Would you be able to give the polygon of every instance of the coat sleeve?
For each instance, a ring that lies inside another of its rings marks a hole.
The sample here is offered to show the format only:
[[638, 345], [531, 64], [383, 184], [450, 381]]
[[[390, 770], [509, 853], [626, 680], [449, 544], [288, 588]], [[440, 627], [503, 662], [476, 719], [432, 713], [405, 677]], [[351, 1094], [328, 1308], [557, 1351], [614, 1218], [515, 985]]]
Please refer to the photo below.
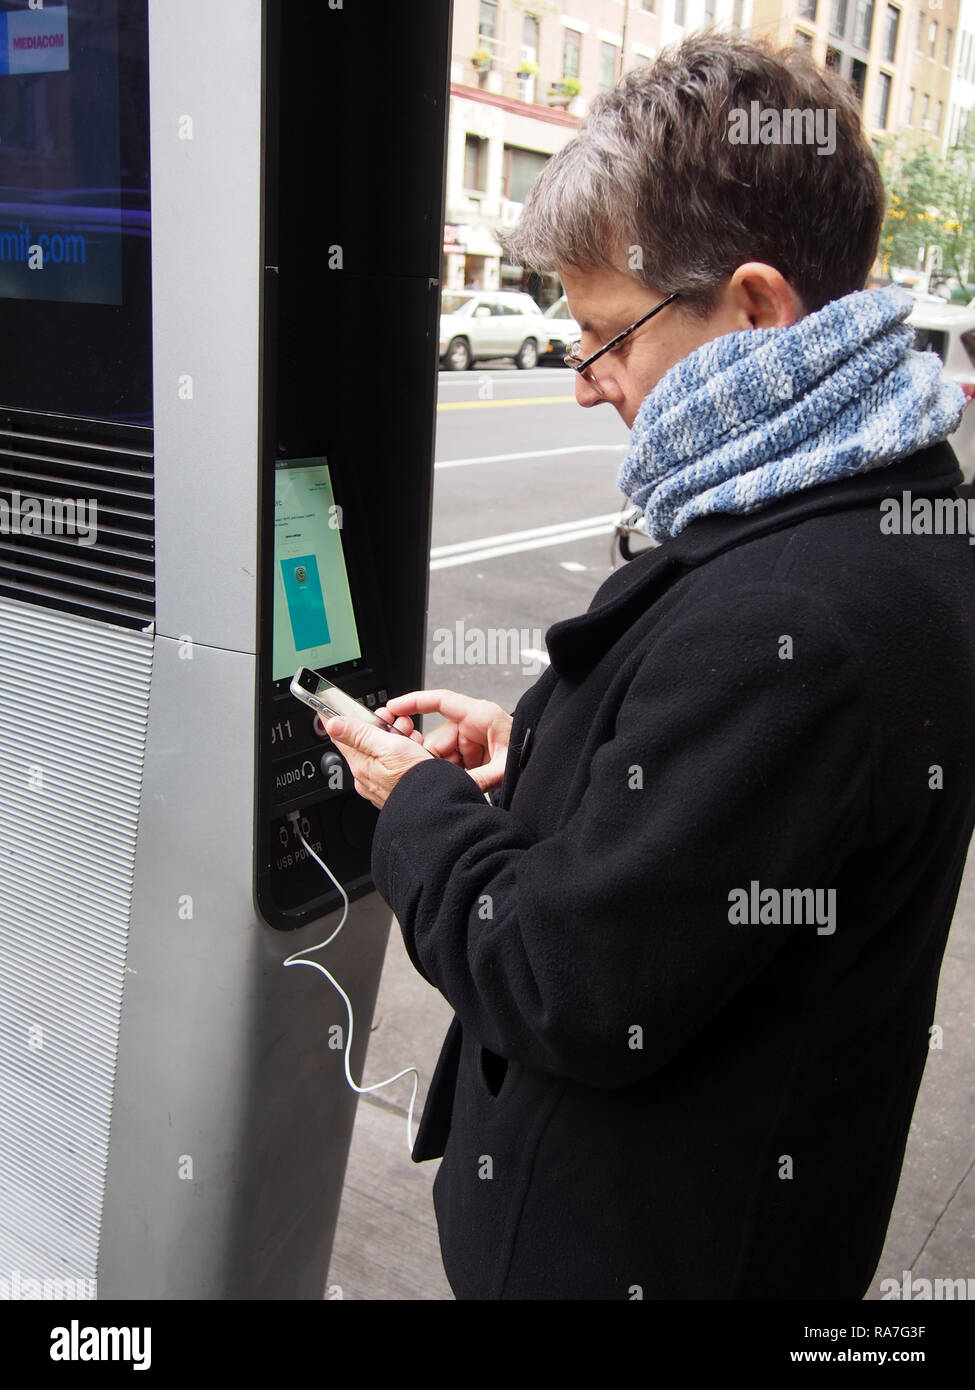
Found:
[[[551, 836], [534, 838], [516, 812], [487, 804], [466, 772], [449, 763], [421, 763], [397, 783], [379, 818], [372, 854], [376, 886], [397, 916], [411, 960], [450, 1002], [465, 1028], [498, 1055], [594, 1086], [626, 1086], [651, 1074], [681, 1052], [798, 932], [808, 936], [807, 949], [830, 950], [829, 927], [734, 921], [733, 894], [757, 881], [761, 889], [820, 889], [822, 902], [862, 831], [870, 807], [873, 728], [866, 709], [867, 678], [851, 637], [819, 599], [794, 586], [767, 584], [708, 598], [671, 619], [634, 665], [613, 726], [591, 747], [583, 730], [578, 748], [548, 746], [544, 715], [537, 729], [533, 759], [589, 759], [586, 789]], [[836, 899], [834, 931], [853, 929]], [[632, 1046], [633, 1027], [642, 1029], [642, 1047]]]

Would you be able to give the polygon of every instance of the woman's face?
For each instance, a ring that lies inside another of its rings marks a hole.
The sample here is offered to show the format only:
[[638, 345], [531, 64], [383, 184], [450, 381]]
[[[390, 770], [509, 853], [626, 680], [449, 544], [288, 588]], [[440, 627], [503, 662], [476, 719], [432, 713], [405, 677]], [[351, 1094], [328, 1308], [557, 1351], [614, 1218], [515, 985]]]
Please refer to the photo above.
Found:
[[[738, 268], [723, 287], [713, 311], [707, 319], [690, 316], [676, 299], [590, 368], [603, 394], [576, 372], [576, 399], [582, 406], [612, 403], [629, 429], [645, 397], [673, 365], [705, 343], [730, 332], [757, 327], [789, 326], [803, 315], [801, 301], [778, 270], [760, 263], [749, 263]], [[559, 268], [571, 315], [580, 325], [583, 358], [589, 356], [667, 297], [665, 293], [646, 288], [616, 269], [586, 270], [565, 266]]]

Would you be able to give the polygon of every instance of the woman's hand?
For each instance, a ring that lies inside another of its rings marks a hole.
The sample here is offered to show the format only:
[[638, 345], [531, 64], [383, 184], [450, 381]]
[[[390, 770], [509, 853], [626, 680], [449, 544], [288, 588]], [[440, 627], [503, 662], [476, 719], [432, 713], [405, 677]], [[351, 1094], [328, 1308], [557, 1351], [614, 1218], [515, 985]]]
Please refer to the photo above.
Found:
[[[353, 774], [355, 791], [381, 809], [399, 780], [418, 763], [431, 760], [432, 755], [423, 748], [421, 736], [407, 737], [381, 729], [364, 719], [332, 716], [324, 724], [325, 732], [340, 749]], [[396, 727], [402, 727], [403, 720]]]
[[[412, 692], [391, 698], [377, 714], [416, 739], [422, 738], [422, 746], [435, 756], [459, 766], [469, 772], [478, 787], [485, 793], [500, 786], [503, 780], [512, 719], [500, 706], [485, 700], [477, 700], [450, 690], [437, 689]], [[409, 714], [440, 713], [447, 722], [433, 730], [425, 739], [414, 730]]]

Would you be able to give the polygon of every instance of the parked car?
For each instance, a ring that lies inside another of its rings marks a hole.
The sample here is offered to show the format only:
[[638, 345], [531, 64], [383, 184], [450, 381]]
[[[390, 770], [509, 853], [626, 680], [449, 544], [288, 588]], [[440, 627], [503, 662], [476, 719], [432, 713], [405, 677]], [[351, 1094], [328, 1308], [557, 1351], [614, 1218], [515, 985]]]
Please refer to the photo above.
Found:
[[[906, 322], [915, 329], [915, 348], [920, 351], [933, 351], [941, 358], [947, 377], [961, 386], [969, 402], [975, 397], [975, 302], [969, 306], [916, 302]], [[956, 455], [967, 487], [975, 487], [975, 412], [969, 403], [966, 407], [960, 426], [948, 440]]]
[[443, 292], [441, 304], [439, 352], [441, 363], [451, 370], [466, 370], [478, 361], [513, 358], [517, 367], [525, 369], [534, 367], [549, 345], [548, 324], [534, 300], [526, 292], [465, 290]]
[[550, 344], [545, 359], [546, 363], [553, 364], [564, 363], [567, 348], [570, 343], [579, 339], [581, 334], [578, 324], [570, 314], [566, 296], [563, 295], [545, 311], [545, 317], [549, 322]]

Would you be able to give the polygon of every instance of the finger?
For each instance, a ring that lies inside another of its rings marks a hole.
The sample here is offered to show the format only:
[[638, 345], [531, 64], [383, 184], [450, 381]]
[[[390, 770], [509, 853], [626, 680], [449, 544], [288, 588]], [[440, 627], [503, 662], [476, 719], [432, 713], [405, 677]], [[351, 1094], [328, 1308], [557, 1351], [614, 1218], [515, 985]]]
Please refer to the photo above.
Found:
[[437, 757], [449, 760], [461, 760], [457, 744], [457, 729], [455, 725], [449, 723], [440, 726], [424, 738], [423, 743], [425, 748]]
[[506, 762], [506, 756], [497, 755], [487, 764], [470, 770], [470, 774], [482, 792], [486, 792], [501, 786], [503, 782]]
[[388, 755], [394, 747], [391, 742], [399, 743], [400, 735], [387, 732], [364, 720], [350, 717], [333, 717], [328, 720], [325, 726], [326, 734], [336, 743], [348, 746], [369, 757], [381, 758], [384, 754]]
[[411, 736], [414, 730], [413, 720], [404, 715], [397, 715], [386, 706], [380, 706], [374, 711], [377, 716], [394, 727], [407, 736]]
[[416, 691], [401, 695], [387, 701], [387, 707], [393, 714], [414, 713], [441, 713], [450, 720], [458, 721], [466, 717], [470, 712], [473, 704], [478, 703], [470, 698], [455, 691], [442, 689]]

